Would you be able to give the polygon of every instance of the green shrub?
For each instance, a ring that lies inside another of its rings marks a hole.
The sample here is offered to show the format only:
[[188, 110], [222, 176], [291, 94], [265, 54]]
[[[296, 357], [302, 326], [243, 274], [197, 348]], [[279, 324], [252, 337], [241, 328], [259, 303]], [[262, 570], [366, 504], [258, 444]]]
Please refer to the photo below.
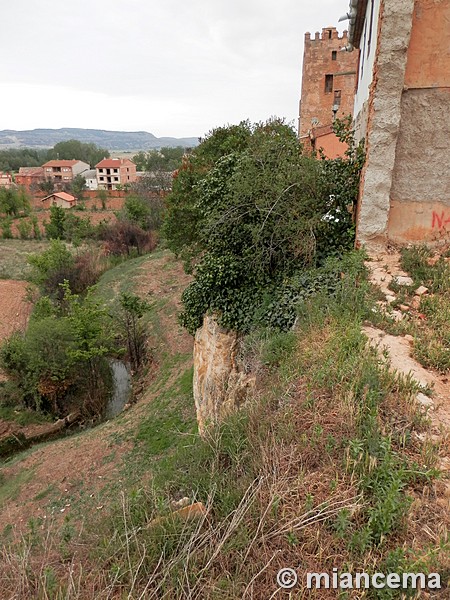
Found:
[[33, 227], [31, 222], [29, 221], [21, 220], [17, 225], [17, 226], [19, 233], [21, 239], [28, 239], [31, 237], [32, 229]]
[[24, 404], [29, 408], [46, 411], [56, 415], [67, 414], [71, 398], [74, 404], [88, 411], [92, 409], [96, 411], [105, 399], [106, 390], [101, 383], [104, 379], [105, 367], [103, 358], [111, 349], [112, 334], [107, 314], [89, 296], [83, 301], [76, 295], [70, 293], [67, 283], [63, 286], [64, 296], [64, 310], [57, 310], [47, 301], [41, 301], [37, 312], [33, 317], [25, 334], [15, 334], [3, 343], [0, 352], [0, 364], [20, 391]]
[[43, 294], [61, 303], [64, 295], [64, 288], [60, 285], [67, 281], [70, 289], [73, 293], [82, 293], [89, 287], [95, 284], [104, 269], [103, 263], [96, 252], [88, 251], [74, 255], [69, 251], [64, 242], [57, 240], [52, 240], [50, 247], [41, 254], [31, 255], [28, 260], [32, 268], [30, 276], [30, 281], [37, 285]]
[[316, 273], [309, 276], [306, 271], [322, 266], [328, 256], [338, 256], [351, 247], [354, 233], [351, 214], [346, 206], [356, 200], [360, 163], [352, 155], [333, 163], [333, 168], [326, 162], [303, 155], [296, 133], [281, 121], [274, 119], [266, 123], [253, 126], [247, 123], [215, 131], [193, 152], [175, 180], [172, 193], [167, 198], [168, 210], [164, 231], [170, 248], [184, 257], [187, 271], [194, 269], [195, 280], [183, 294], [184, 309], [180, 321], [192, 333], [199, 327], [206, 312], [215, 313], [222, 326], [243, 331], [250, 330], [257, 314], [270, 325], [283, 329], [290, 327], [295, 319], [294, 302], [308, 295], [308, 288], [326, 287], [332, 283]]
[[11, 228], [12, 222], [11, 218], [4, 218], [1, 223], [2, 235], [3, 239], [12, 239], [13, 237], [12, 230]]
[[50, 239], [55, 239], [59, 240], [64, 239], [65, 229], [66, 211], [61, 207], [55, 206], [51, 206], [50, 211], [50, 222], [45, 224], [46, 236]]

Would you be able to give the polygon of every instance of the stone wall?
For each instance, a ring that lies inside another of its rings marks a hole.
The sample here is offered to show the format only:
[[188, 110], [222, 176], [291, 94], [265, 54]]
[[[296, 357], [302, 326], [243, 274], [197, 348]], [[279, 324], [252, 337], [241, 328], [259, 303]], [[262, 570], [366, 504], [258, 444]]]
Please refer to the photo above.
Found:
[[369, 102], [366, 147], [366, 163], [361, 177], [360, 198], [358, 209], [357, 230], [357, 241], [371, 248], [384, 246], [388, 238], [388, 226], [391, 186], [396, 154], [396, 146], [400, 128], [401, 108], [401, 100], [404, 84], [407, 54], [411, 31], [414, 0], [391, 0], [383, 2], [380, 9], [379, 28], [372, 88]]

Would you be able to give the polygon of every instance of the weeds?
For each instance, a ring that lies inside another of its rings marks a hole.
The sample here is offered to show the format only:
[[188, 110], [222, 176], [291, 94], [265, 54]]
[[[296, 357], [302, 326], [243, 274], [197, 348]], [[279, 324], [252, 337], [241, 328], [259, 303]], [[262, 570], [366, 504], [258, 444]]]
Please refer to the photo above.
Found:
[[[385, 360], [368, 347], [360, 326], [371, 312], [373, 301], [360, 256], [353, 256], [344, 271], [334, 295], [319, 294], [300, 306], [295, 330], [284, 334], [261, 330], [244, 340], [243, 360], [252, 368], [259, 368], [260, 384], [256, 395], [240, 412], [233, 414], [201, 440], [192, 423], [191, 371], [180, 359], [167, 362], [154, 384], [155, 398], [143, 414], [132, 451], [126, 458], [127, 474], [138, 486], [125, 486], [106, 514], [86, 515], [86, 525], [74, 531], [71, 523], [41, 536], [39, 553], [24, 538], [19, 550], [11, 546], [5, 549], [1, 568], [16, 569], [20, 598], [88, 599], [97, 598], [222, 600], [271, 598], [278, 594], [274, 576], [281, 567], [300, 565], [299, 571], [363, 570], [369, 572], [437, 571], [448, 575], [448, 515], [434, 495], [436, 448], [420, 446], [414, 433], [426, 425], [416, 414], [412, 399], [418, 388], [411, 379], [392, 374]], [[195, 517], [185, 518], [175, 512], [174, 501], [201, 502], [205, 509]], [[14, 589], [10, 575], [0, 580], [0, 594]], [[393, 597], [374, 590], [373, 598], [384, 600]], [[324, 590], [321, 598], [336, 598]], [[144, 472], [151, 471], [151, 478], [143, 479]]]
[[414, 355], [426, 368], [434, 368], [442, 373], [450, 373], [450, 262], [445, 256], [433, 257], [432, 251], [425, 247], [405, 248], [402, 252], [402, 267], [409, 272], [414, 280], [413, 290], [422, 285], [428, 288], [429, 293], [421, 297], [419, 311], [421, 318], [415, 322], [414, 333]]

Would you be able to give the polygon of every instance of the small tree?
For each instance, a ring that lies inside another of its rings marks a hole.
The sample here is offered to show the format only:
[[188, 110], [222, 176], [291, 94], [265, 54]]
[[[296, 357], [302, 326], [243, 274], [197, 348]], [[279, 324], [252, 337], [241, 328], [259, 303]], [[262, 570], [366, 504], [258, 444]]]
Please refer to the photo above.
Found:
[[55, 415], [65, 415], [71, 410], [71, 404], [91, 414], [98, 414], [104, 407], [108, 394], [103, 375], [107, 369], [104, 357], [111, 351], [112, 335], [108, 316], [105, 310], [96, 303], [89, 294], [83, 299], [71, 293], [67, 281], [60, 286], [63, 291], [63, 302], [58, 309], [49, 301], [42, 298], [25, 334], [15, 334], [0, 347], [0, 362], [2, 367], [21, 390], [25, 404], [31, 408], [48, 410]]
[[146, 354], [145, 345], [146, 336], [142, 321], [143, 315], [150, 310], [151, 306], [144, 300], [135, 295], [126, 293], [122, 293], [120, 297], [120, 302], [121, 312], [119, 317], [119, 321], [126, 340], [127, 352], [132, 368], [135, 372], [142, 364]]
[[61, 289], [60, 285], [67, 277], [68, 272], [73, 269], [74, 263], [74, 257], [63, 242], [59, 240], [53, 240], [48, 249], [39, 254], [33, 254], [28, 257], [28, 263], [32, 266], [30, 277], [31, 282], [38, 286], [43, 294], [54, 297]]
[[17, 228], [21, 239], [28, 239], [31, 237], [32, 229], [32, 223], [26, 220], [22, 220], [17, 224]]
[[84, 177], [80, 174], [76, 175], [72, 181], [71, 185], [71, 189], [73, 193], [80, 201], [83, 200], [83, 194], [87, 189], [86, 181]]
[[50, 222], [45, 225], [46, 235], [49, 239], [63, 239], [65, 232], [65, 221], [66, 217], [65, 210], [61, 207], [55, 206], [51, 206], [50, 211]]
[[125, 218], [136, 224], [144, 230], [149, 230], [149, 221], [151, 212], [148, 203], [143, 199], [135, 195], [131, 195], [126, 198], [124, 205], [124, 210], [123, 210]]
[[106, 202], [108, 198], [108, 196], [107, 191], [103, 189], [99, 189], [97, 193], [97, 197], [101, 202], [101, 206], [104, 211], [106, 208]]
[[8, 216], [15, 217], [21, 213], [28, 214], [30, 210], [30, 203], [28, 197], [23, 189], [5, 188], [0, 188], [0, 212], [1, 212]]
[[33, 232], [33, 237], [37, 240], [41, 239], [42, 236], [38, 221], [36, 215], [32, 215], [31, 217], [31, 221]]

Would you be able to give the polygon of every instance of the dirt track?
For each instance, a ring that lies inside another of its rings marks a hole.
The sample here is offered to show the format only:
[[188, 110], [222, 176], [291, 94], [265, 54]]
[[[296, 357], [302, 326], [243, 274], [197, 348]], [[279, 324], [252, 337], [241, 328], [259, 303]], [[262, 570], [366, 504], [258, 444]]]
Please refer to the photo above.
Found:
[[26, 291], [27, 283], [24, 281], [4, 280], [0, 280], [0, 342], [17, 330], [23, 330], [26, 326], [31, 310], [32, 304], [26, 300]]

